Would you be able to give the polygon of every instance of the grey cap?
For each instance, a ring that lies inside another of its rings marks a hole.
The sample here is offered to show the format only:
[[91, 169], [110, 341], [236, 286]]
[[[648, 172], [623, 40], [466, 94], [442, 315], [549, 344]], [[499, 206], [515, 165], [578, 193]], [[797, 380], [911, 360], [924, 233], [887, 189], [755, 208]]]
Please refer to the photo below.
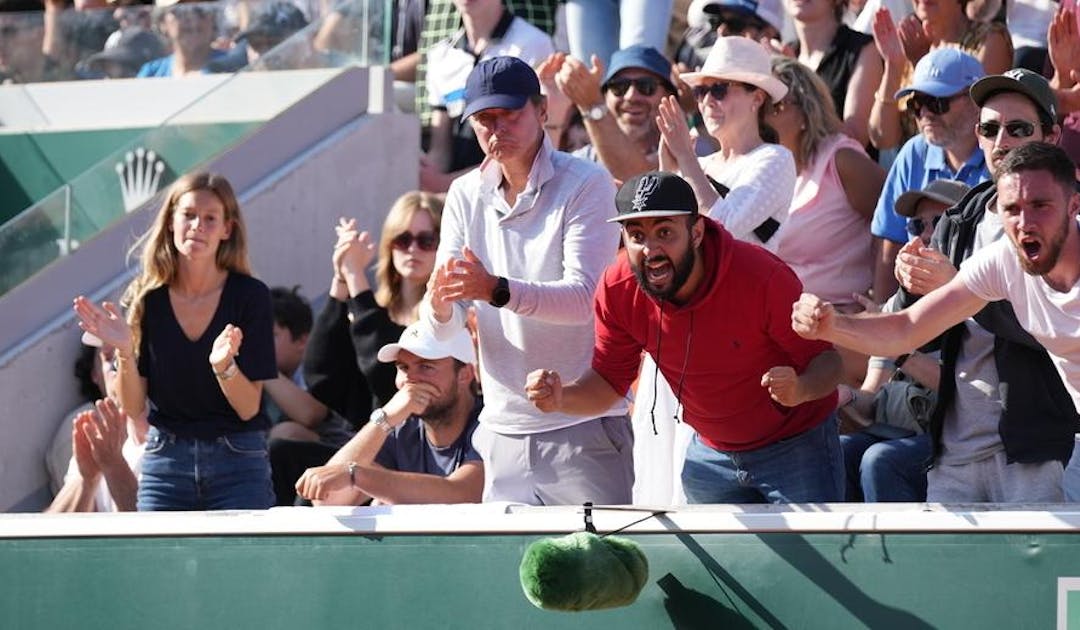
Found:
[[900, 195], [897, 199], [894, 206], [895, 211], [899, 216], [912, 217], [916, 214], [917, 204], [925, 198], [945, 204], [949, 207], [955, 206], [971, 188], [965, 184], [956, 180], [940, 179], [930, 183], [923, 190], [915, 191], [908, 191]]

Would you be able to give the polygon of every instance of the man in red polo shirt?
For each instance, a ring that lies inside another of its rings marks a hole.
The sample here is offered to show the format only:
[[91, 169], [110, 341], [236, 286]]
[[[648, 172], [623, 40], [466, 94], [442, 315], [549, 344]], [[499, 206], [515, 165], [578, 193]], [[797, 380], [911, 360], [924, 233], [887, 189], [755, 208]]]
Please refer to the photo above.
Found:
[[[734, 239], [719, 223], [699, 214], [695, 195], [687, 182], [672, 173], [650, 172], [630, 179], [615, 197], [625, 250], [605, 272], [595, 297], [596, 333], [592, 367], [572, 383], [562, 385], [560, 375], [547, 369], [529, 373], [525, 391], [539, 410], [586, 415], [608, 408], [627, 392], [638, 371], [643, 350], [649, 353], [675, 392], [685, 421], [697, 431], [686, 453], [682, 482], [691, 503], [822, 502], [843, 500], [844, 474], [835, 418], [835, 388], [840, 377], [840, 358], [830, 344], [802, 339], [790, 329], [790, 304], [801, 294], [801, 284], [786, 264], [760, 247]], [[650, 404], [648, 392], [642, 392], [637, 404]]]

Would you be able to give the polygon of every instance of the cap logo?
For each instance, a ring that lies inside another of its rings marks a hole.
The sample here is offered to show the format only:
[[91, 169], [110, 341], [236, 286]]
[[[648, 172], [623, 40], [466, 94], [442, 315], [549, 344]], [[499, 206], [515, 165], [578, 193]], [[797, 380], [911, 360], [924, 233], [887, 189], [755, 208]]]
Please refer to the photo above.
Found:
[[408, 331], [408, 332], [411, 337], [417, 338], [420, 336], [420, 332], [418, 328], [414, 328]]
[[633, 212], [638, 212], [642, 211], [647, 203], [649, 198], [656, 190], [659, 184], [659, 177], [652, 175], [645, 175], [639, 180], [634, 197], [631, 203]]
[[1019, 79], [1025, 74], [1019, 69], [1012, 69], [1005, 72], [1004, 76], [1015, 79]]

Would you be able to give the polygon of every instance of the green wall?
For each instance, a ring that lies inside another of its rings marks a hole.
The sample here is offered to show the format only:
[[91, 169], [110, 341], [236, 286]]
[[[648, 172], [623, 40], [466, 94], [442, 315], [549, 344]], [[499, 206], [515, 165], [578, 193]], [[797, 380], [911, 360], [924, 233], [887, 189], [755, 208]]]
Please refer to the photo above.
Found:
[[[650, 559], [650, 579], [637, 603], [623, 609], [582, 613], [556, 613], [533, 608], [521, 594], [517, 572], [522, 552], [535, 535], [392, 535], [81, 538], [0, 540], [0, 626], [8, 628], [169, 629], [469, 628], [556, 629], [567, 628], [756, 628], [829, 629], [855, 628], [1044, 629], [1057, 627], [1057, 578], [1080, 575], [1080, 537], [1073, 534], [743, 534], [645, 534], [634, 536]], [[1080, 628], [1077, 611], [1071, 611], [1069, 628]]]

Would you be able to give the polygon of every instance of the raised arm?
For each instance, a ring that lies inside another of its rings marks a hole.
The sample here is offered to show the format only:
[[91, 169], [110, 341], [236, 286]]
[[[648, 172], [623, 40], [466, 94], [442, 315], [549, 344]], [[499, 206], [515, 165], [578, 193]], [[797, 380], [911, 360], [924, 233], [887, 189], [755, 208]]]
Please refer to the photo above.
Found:
[[262, 381], [251, 381], [238, 367], [235, 358], [239, 352], [244, 335], [240, 328], [230, 323], [222, 331], [215, 340], [209, 357], [209, 361], [222, 391], [232, 408], [243, 421], [250, 420], [258, 414], [262, 389]]
[[94, 304], [84, 296], [78, 296], [74, 301], [73, 308], [79, 320], [79, 325], [82, 330], [98, 337], [102, 342], [115, 348], [117, 363], [117, 388], [121, 406], [127, 414], [133, 417], [142, 417], [145, 413], [146, 407], [147, 385], [146, 380], [140, 376], [138, 372], [132, 333], [131, 329], [115, 304], [106, 301], [100, 306]]

